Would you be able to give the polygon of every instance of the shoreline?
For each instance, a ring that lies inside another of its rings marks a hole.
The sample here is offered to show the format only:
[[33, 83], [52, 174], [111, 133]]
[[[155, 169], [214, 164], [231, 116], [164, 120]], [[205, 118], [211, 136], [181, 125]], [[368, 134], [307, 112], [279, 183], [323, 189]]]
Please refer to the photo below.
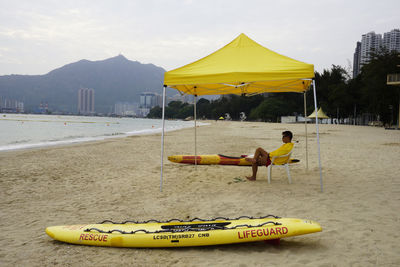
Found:
[[[396, 266], [400, 261], [397, 225], [399, 220], [400, 191], [398, 158], [400, 154], [400, 131], [386, 131], [382, 128], [339, 125], [320, 125], [321, 156], [324, 186], [324, 193], [320, 190], [315, 127], [308, 127], [309, 171], [305, 166], [305, 139], [304, 125], [225, 121], [197, 128], [197, 154], [222, 154], [234, 156], [251, 152], [258, 146], [270, 151], [281, 144], [281, 132], [288, 129], [294, 133], [295, 149], [292, 157], [302, 160], [290, 167], [293, 184], [289, 184], [284, 169], [273, 168], [271, 185], [267, 183], [267, 168], [260, 168], [256, 181], [251, 182], [244, 179], [252, 170], [248, 167], [226, 166], [196, 166], [173, 163], [166, 160], [169, 154], [194, 154], [194, 130], [189, 128], [167, 133], [165, 137], [163, 191], [160, 193], [160, 134], [134, 136], [73, 145], [0, 153], [0, 200], [2, 219], [0, 226], [4, 236], [0, 241], [2, 261], [4, 265], [54, 266], [58, 264], [76, 266], [88, 265], [191, 266], [246, 266], [290, 266], [305, 265], [310, 266], [351, 265], [374, 266]], [[44, 231], [47, 226], [95, 223], [108, 219], [114, 221], [137, 220], [135, 221], [203, 218], [251, 216], [257, 217], [269, 215], [313, 220], [321, 224], [323, 231], [319, 233], [282, 239], [278, 246], [261, 242], [230, 245], [168, 249], [129, 249], [72, 245], [51, 240]]]
[[[12, 144], [0, 146], [0, 153], [2, 152], [22, 150], [29, 149], [37, 149], [49, 147], [65, 146], [72, 145], [89, 142], [105, 141], [109, 139], [121, 138], [125, 138], [130, 136], [158, 134], [162, 132], [162, 128], [154, 128], [150, 129], [144, 129], [113, 134], [108, 134], [96, 136], [86, 137], [81, 137], [64, 140], [46, 141], [41, 141], [41, 142], [22, 144], [24, 143]], [[179, 127], [166, 128], [165, 131], [166, 132], [174, 131], [189, 128], [195, 127], [191, 125], [183, 125]], [[203, 126], [208, 125], [211, 123], [208, 121], [204, 122], [199, 122], [196, 126]], [[85, 122], [77, 122], [80, 123], [87, 123]]]

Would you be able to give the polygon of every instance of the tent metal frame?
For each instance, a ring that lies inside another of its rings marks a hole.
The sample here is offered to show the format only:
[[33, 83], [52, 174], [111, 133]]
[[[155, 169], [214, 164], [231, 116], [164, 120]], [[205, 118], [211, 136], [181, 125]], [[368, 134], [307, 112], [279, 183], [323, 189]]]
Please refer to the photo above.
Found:
[[[192, 85], [194, 84], [186, 85], [182, 85], [185, 87], [185, 91], [182, 91], [176, 88], [173, 88], [179, 91], [181, 95], [189, 94], [194, 95], [196, 94], [196, 89], [204, 89], [208, 90], [207, 95], [212, 95], [231, 94], [226, 92], [225, 88], [229, 87], [232, 88], [241, 88], [241, 94], [254, 95], [268, 92], [273, 93], [281, 93], [282, 89], [287, 90], [284, 92], [294, 92], [299, 93], [299, 91], [295, 90], [293, 86], [297, 84], [298, 81], [304, 81], [310, 79], [300, 79], [296, 80], [271, 80], [268, 82], [283, 82], [274, 86], [266, 86], [261, 83], [267, 81], [248, 82], [239, 84], [219, 83], [220, 86], [213, 88], [209, 88], [203, 85]], [[258, 88], [261, 90], [254, 92], [247, 92], [246, 88], [250, 86], [253, 88]]]

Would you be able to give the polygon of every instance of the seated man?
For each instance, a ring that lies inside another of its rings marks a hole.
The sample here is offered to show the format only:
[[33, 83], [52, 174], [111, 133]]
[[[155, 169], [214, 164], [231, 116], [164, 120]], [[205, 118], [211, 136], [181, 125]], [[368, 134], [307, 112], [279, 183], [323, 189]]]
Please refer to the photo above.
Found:
[[[282, 133], [282, 140], [284, 144], [279, 148], [269, 153], [263, 149], [261, 148], [257, 148], [253, 157], [254, 158], [247, 158], [245, 159], [251, 162], [252, 162], [252, 176], [246, 176], [247, 179], [251, 181], [255, 181], [257, 172], [259, 166], [265, 165], [267, 168], [271, 163], [271, 159], [275, 156], [279, 156], [287, 154], [292, 150], [294, 144], [291, 142], [293, 134], [289, 131], [285, 131], [283, 132]], [[275, 163], [280, 164], [278, 163], [282, 163], [286, 160], [284, 159], [277, 159]]]

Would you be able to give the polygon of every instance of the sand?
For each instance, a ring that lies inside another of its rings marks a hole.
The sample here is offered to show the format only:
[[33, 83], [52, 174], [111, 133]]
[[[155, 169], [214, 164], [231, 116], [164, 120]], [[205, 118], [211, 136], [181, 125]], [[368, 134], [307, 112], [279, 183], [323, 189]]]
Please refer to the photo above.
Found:
[[[302, 161], [291, 167], [293, 184], [289, 184], [284, 169], [273, 169], [272, 183], [268, 185], [266, 168], [261, 168], [255, 182], [246, 181], [245, 176], [250, 174], [250, 167], [224, 166], [195, 166], [175, 164], [165, 160], [163, 189], [160, 193], [160, 135], [137, 136], [75, 145], [0, 153], [0, 225], [1, 229], [0, 248], [0, 266], [7, 266], [224, 266], [400, 266], [400, 235], [397, 229], [400, 222], [400, 131], [371, 127], [336, 125], [320, 125], [320, 133], [324, 188], [323, 194], [320, 188], [315, 126], [309, 124], [309, 171], [306, 170], [305, 136], [304, 125], [242, 122], [211, 122], [210, 126], [197, 127], [198, 154], [239, 155], [249, 153], [260, 146], [270, 151], [281, 145], [281, 132], [288, 129], [294, 133], [295, 149], [292, 157]], [[70, 224], [96, 223], [106, 219], [117, 221], [129, 220], [211, 218], [221, 216], [234, 218], [243, 215], [258, 217], [269, 214], [315, 220], [323, 226], [323, 232], [284, 239], [277, 245], [262, 242], [205, 247], [153, 249], [117, 248], [72, 245], [52, 240], [44, 231], [47, 226]], [[165, 133], [165, 155], [194, 153], [194, 128]]]

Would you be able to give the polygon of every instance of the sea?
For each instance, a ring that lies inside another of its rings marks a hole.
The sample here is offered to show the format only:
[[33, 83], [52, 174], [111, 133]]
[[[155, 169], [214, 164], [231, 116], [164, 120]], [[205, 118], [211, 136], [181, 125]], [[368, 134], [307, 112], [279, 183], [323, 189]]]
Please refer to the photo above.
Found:
[[[77, 143], [125, 137], [134, 135], [138, 135], [158, 133], [162, 132], [162, 120], [158, 119], [126, 118], [102, 117], [78, 116], [50, 115], [12, 114], [0, 114], [0, 151], [14, 150]], [[194, 127], [194, 121], [165, 120], [165, 131], [171, 131], [185, 128]], [[201, 123], [197, 122], [197, 125], [203, 125], [206, 123]]]

